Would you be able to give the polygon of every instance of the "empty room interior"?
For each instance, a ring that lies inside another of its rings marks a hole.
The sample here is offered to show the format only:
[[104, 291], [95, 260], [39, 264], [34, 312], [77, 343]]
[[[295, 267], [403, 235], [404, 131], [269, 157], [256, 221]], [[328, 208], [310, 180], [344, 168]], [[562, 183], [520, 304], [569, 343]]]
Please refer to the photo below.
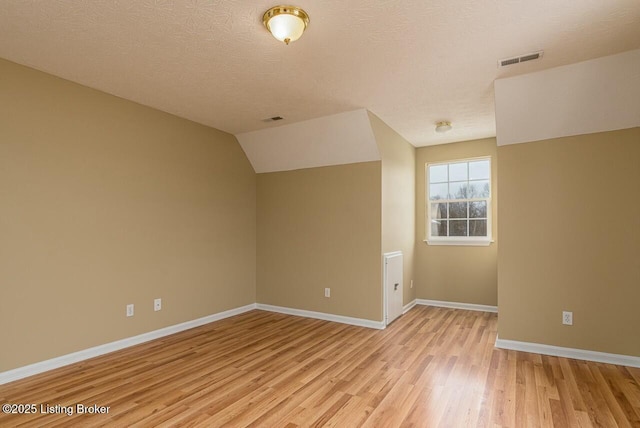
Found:
[[229, 426], [236, 427], [369, 426], [640, 427], [640, 3], [636, 0], [508, 1], [298, 1], [286, 5], [264, 1], [4, 1], [0, 6], [0, 426]]

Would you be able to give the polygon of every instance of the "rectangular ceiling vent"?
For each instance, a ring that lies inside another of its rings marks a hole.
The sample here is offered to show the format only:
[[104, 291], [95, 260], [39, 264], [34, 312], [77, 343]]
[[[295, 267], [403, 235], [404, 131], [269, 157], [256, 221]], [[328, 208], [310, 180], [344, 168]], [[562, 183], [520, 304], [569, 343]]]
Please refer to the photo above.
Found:
[[264, 122], [272, 122], [277, 121], [285, 119], [284, 118], [280, 116], [275, 116], [273, 117], [268, 118], [261, 120]]
[[543, 56], [543, 51], [539, 51], [519, 56], [500, 60], [498, 62], [498, 66], [499, 68], [528, 61], [539, 59]]

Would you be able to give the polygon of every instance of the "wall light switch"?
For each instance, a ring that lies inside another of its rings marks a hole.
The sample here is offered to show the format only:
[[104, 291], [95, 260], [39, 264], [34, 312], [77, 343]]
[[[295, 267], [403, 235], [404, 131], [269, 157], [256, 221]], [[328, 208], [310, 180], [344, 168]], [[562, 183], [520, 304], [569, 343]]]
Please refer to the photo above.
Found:
[[325, 288], [325, 292], [324, 296], [327, 298], [331, 297], [330, 296], [330, 288]]
[[158, 299], [154, 299], [154, 311], [160, 311], [162, 308], [162, 303], [161, 298], [156, 298]]

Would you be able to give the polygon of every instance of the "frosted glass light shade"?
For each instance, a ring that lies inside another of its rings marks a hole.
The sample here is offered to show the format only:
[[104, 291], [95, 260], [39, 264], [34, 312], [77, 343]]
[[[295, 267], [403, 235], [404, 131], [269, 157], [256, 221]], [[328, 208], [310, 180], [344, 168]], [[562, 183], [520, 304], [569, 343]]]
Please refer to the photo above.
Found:
[[447, 132], [448, 131], [452, 129], [451, 122], [446, 121], [442, 121], [437, 123], [435, 128], [436, 132], [441, 133]]
[[264, 13], [263, 20], [264, 24], [276, 39], [288, 44], [293, 41], [297, 40], [301, 37], [309, 22], [309, 17], [303, 10], [292, 6], [277, 6]]

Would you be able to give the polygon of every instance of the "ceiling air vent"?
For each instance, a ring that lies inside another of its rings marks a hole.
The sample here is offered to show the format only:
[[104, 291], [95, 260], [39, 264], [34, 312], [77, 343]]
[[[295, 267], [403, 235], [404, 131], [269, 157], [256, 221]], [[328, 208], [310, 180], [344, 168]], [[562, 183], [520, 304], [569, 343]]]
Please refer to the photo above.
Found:
[[283, 120], [284, 118], [280, 116], [276, 116], [268, 118], [261, 120], [264, 122], [271, 122]]
[[538, 51], [536, 52], [527, 54], [515, 57], [504, 59], [498, 61], [498, 66], [499, 68], [528, 61], [539, 59], [543, 56], [543, 51]]

